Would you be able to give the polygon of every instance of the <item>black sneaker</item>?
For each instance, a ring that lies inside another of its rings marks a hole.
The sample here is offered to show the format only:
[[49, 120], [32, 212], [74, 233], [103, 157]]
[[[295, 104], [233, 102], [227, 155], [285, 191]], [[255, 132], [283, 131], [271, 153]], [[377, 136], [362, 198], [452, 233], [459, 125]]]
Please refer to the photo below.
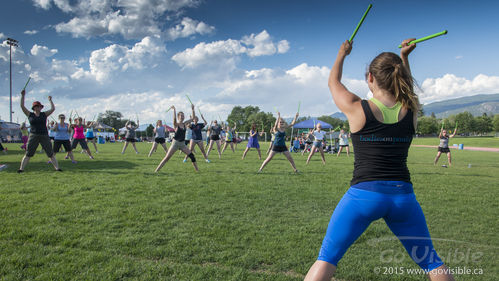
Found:
[[16, 172], [19, 173], [23, 173], [25, 171], [20, 169]]
[[60, 172], [64, 171], [63, 170], [59, 168], [60, 169], [55, 170], [59, 172]]

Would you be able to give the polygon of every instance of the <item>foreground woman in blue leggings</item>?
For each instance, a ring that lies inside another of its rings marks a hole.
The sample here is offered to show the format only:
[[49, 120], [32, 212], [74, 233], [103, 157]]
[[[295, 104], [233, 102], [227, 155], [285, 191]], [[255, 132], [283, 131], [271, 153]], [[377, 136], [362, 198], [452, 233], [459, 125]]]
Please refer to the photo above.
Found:
[[351, 43], [347, 40], [342, 44], [329, 77], [329, 87], [336, 105], [348, 117], [355, 154], [354, 170], [350, 188], [337, 205], [330, 220], [317, 260], [310, 269], [305, 280], [331, 280], [339, 261], [348, 249], [373, 221], [383, 218], [390, 229], [399, 239], [411, 257], [422, 269], [427, 270], [430, 280], [454, 280], [434, 249], [423, 212], [415, 197], [410, 179], [410, 174], [406, 164], [408, 151], [417, 124], [418, 98], [414, 92], [408, 57], [411, 51], [415, 48], [415, 44], [407, 45], [412, 39], [403, 41], [400, 57], [393, 53], [381, 53], [371, 62], [366, 78], [369, 87], [374, 97], [367, 101], [348, 91], [341, 81], [343, 62], [352, 49]]

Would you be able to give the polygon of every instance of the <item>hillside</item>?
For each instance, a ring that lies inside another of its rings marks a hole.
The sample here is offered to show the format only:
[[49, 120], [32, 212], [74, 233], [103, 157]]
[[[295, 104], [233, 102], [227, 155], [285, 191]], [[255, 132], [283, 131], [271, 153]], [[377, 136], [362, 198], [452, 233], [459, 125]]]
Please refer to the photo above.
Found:
[[429, 116], [432, 112], [435, 113], [436, 117], [439, 118], [447, 117], [451, 115], [467, 111], [476, 116], [482, 115], [483, 113], [487, 113], [488, 115], [495, 114], [499, 114], [499, 94], [480, 94], [482, 95], [477, 95], [459, 98], [427, 104], [423, 105], [424, 113]]

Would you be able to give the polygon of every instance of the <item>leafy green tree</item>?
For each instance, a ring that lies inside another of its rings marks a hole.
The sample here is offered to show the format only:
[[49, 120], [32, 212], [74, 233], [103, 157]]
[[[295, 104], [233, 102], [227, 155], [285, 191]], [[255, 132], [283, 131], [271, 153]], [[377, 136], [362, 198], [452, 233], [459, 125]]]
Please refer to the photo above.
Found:
[[97, 120], [99, 122], [103, 123], [112, 127], [117, 130], [125, 126], [125, 125], [128, 120], [126, 119], [122, 119], [123, 115], [119, 112], [108, 110], [106, 110], [105, 113], [99, 113]]
[[475, 117], [474, 123], [475, 127], [475, 131], [481, 134], [485, 134], [489, 132], [493, 131], [494, 128], [493, 127], [492, 118], [488, 117], [486, 113], [484, 113], [483, 116], [481, 116]]
[[431, 117], [425, 116], [418, 118], [417, 131], [420, 134], [424, 135], [438, 133], [439, 129], [439, 125], [437, 121], [437, 119]]
[[327, 115], [324, 115], [317, 118], [317, 119], [327, 123], [333, 126], [333, 129], [339, 127], [344, 127], [345, 122], [342, 120], [341, 119], [332, 117]]
[[499, 114], [495, 114], [497, 115], [494, 115], [492, 123], [493, 123], [493, 127], [495, 132], [499, 132]]
[[460, 113], [455, 116], [455, 120], [458, 124], [458, 131], [464, 133], [471, 133], [476, 132], [475, 124], [475, 120], [473, 116], [470, 112], [465, 111], [465, 112]]
[[260, 110], [258, 106], [247, 106], [243, 108], [243, 107], [239, 106], [235, 106], [232, 110], [230, 114], [228, 115], [227, 122], [231, 123], [231, 127], [235, 122], [237, 125], [237, 127], [239, 131], [248, 131], [251, 124], [248, 124], [248, 118], [253, 114], [260, 112]]

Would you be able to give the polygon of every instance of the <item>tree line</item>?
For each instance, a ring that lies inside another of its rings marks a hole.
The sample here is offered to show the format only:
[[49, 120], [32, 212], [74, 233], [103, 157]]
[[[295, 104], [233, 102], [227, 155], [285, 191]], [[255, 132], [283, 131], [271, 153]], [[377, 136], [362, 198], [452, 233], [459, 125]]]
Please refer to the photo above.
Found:
[[[458, 126], [458, 134], [464, 134], [481, 135], [489, 133], [493, 131], [499, 132], [499, 114], [490, 116], [485, 113], [481, 116], [474, 117], [471, 113], [467, 111], [444, 118], [437, 118], [433, 112], [430, 116], [424, 116], [424, 111], [419, 111], [417, 134], [422, 135], [431, 135], [438, 134], [443, 123], [445, 129], [453, 131], [457, 122]], [[241, 132], [249, 132], [253, 123], [255, 124], [258, 131], [264, 131], [269, 132], [271, 127], [273, 127], [276, 120], [274, 113], [266, 112], [262, 111], [258, 106], [234, 106], [226, 121], [231, 127], [237, 124], [237, 130]], [[124, 118], [122, 113], [110, 110], [106, 110], [105, 112], [98, 115], [97, 121], [113, 127], [116, 131], [125, 126], [126, 122], [131, 121], [134, 125], [136, 120], [131, 120]], [[349, 127], [348, 121], [326, 115], [316, 118], [330, 124], [335, 128], [342, 128], [348, 131]], [[154, 127], [150, 124], [144, 132], [137, 132], [139, 136], [152, 136]], [[311, 117], [299, 117], [296, 123], [312, 118]], [[286, 133], [290, 135], [291, 129]]]
[[477, 135], [484, 135], [494, 131], [499, 133], [499, 114], [490, 116], [485, 113], [481, 116], [474, 117], [470, 112], [465, 111], [454, 115], [451, 115], [446, 118], [437, 118], [433, 112], [430, 116], [423, 116], [418, 118], [418, 124], [417, 133], [423, 135], [438, 134], [443, 124], [443, 128], [447, 130], [454, 130], [457, 123], [458, 134]]

